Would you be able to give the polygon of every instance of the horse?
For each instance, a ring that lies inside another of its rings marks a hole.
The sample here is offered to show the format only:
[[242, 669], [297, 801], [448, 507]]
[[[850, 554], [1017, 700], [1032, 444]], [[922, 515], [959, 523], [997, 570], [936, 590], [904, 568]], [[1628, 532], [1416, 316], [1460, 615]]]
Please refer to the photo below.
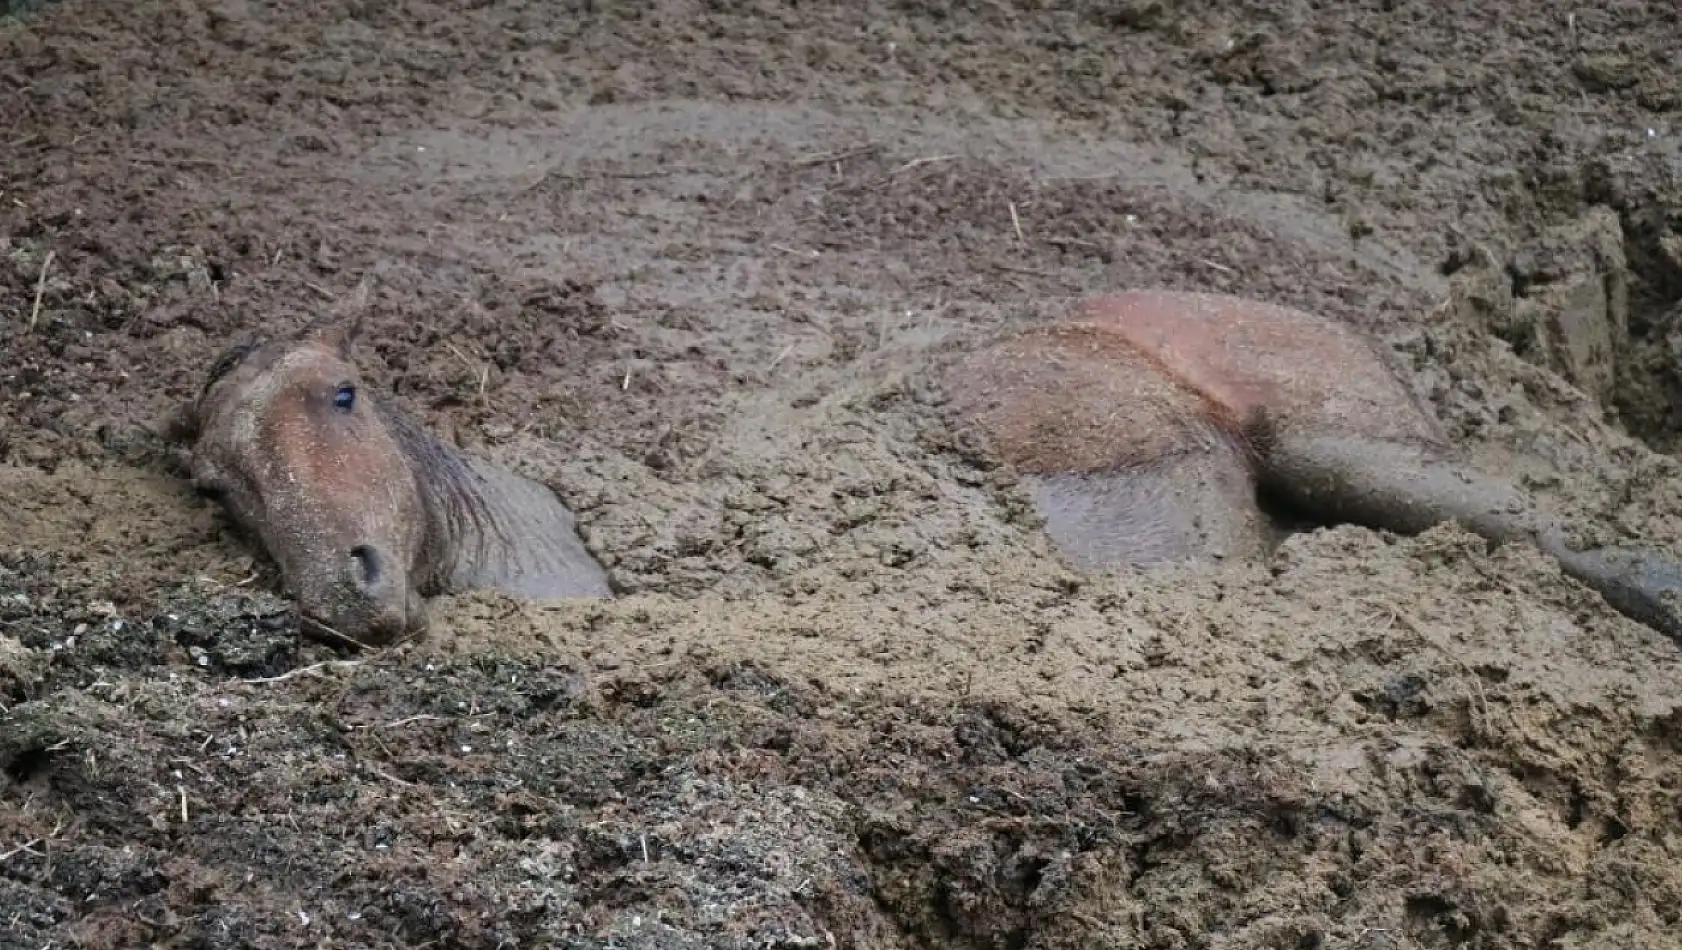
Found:
[[1512, 483], [1475, 470], [1457, 458], [1440, 424], [1380, 356], [1372, 339], [1348, 326], [1298, 309], [1223, 294], [1141, 289], [1089, 297], [1056, 320], [996, 336], [957, 355], [935, 376], [951, 423], [1017, 472], [1055, 548], [1078, 568], [1090, 571], [1182, 565], [1195, 568], [1264, 558], [1292, 528], [1279, 512], [1292, 510], [1322, 524], [1351, 523], [1408, 535], [1453, 520], [1494, 545], [1529, 542], [1558, 560], [1563, 572], [1596, 590], [1614, 609], [1674, 639], [1682, 639], [1682, 564], [1652, 549], [1574, 548], [1561, 521]]
[[487, 588], [533, 598], [605, 598], [613, 595], [607, 572], [582, 542], [573, 514], [547, 486], [444, 444], [389, 401], [365, 387], [352, 358], [369, 285], [361, 284], [348, 303], [308, 324], [292, 337], [237, 344], [216, 360], [196, 397], [177, 416], [175, 434], [190, 443], [188, 463], [195, 490], [222, 506], [239, 526], [256, 536], [279, 568], [288, 594], [295, 598], [306, 633], [355, 646], [382, 646], [422, 635], [428, 630], [427, 597]]

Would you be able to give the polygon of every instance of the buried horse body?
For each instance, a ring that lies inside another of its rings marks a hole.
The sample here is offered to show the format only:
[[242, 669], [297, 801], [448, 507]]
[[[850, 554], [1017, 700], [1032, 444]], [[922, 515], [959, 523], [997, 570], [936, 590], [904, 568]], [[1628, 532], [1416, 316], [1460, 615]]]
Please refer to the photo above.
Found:
[[1008, 335], [953, 362], [942, 377], [950, 413], [1022, 476], [1055, 546], [1076, 565], [1089, 570], [1263, 558], [1281, 532], [1263, 511], [1262, 492], [1322, 521], [1342, 521], [1411, 534], [1452, 519], [1493, 543], [1528, 542], [1558, 559], [1563, 571], [1597, 590], [1618, 611], [1674, 638], [1682, 639], [1682, 564], [1650, 550], [1573, 549], [1561, 524], [1515, 486], [1457, 463], [1440, 428], [1363, 336], [1346, 327], [1301, 311], [1223, 295], [1134, 290], [1087, 301], [1070, 319]]
[[612, 596], [606, 573], [578, 537], [573, 515], [548, 488], [515, 473], [459, 453], [422, 429], [415, 421], [362, 389], [349, 353], [358, 321], [337, 317], [312, 324], [295, 338], [236, 348], [218, 361], [196, 402], [185, 412], [183, 434], [192, 436], [192, 477], [198, 490], [217, 499], [239, 524], [256, 535], [277, 563], [309, 629], [360, 645], [384, 645], [426, 630], [425, 596], [487, 587], [536, 598]]
[[[1557, 559], [1565, 572], [1600, 592], [1614, 609], [1682, 640], [1682, 564], [1653, 551], [1572, 548], [1560, 523], [1515, 486], [1456, 463], [1441, 429], [1360, 333], [1298, 310], [1213, 294], [1137, 291], [1089, 300], [1071, 320], [1018, 332], [971, 351], [947, 366], [942, 381], [954, 422], [972, 428], [1024, 477], [1055, 546], [1084, 570], [1265, 558], [1280, 534], [1258, 499], [1263, 491], [1322, 521], [1345, 521], [1411, 534], [1453, 520], [1495, 543], [1529, 542]], [[571, 512], [545, 486], [449, 448], [395, 408], [360, 391], [349, 353], [357, 322], [341, 315], [313, 324], [295, 338], [236, 349], [220, 361], [186, 416], [194, 482], [262, 540], [311, 626], [357, 643], [380, 645], [426, 629], [425, 596], [486, 587], [538, 598], [612, 596], [606, 573], [581, 542]]]

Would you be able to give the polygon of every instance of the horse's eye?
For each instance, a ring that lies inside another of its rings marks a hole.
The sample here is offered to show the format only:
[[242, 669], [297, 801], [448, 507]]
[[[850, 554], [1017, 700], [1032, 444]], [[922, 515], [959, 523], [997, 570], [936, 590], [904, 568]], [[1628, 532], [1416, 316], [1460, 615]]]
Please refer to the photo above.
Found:
[[342, 384], [337, 389], [334, 400], [334, 407], [341, 411], [348, 412], [353, 408], [356, 396], [356, 390], [354, 386], [349, 384]]

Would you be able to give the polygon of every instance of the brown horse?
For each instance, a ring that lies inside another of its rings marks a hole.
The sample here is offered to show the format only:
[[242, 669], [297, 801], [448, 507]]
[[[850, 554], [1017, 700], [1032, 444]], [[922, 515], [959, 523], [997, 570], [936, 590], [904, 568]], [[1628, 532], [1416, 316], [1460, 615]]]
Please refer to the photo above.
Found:
[[453, 450], [362, 386], [351, 356], [367, 284], [345, 310], [314, 323], [292, 338], [235, 347], [216, 364], [196, 401], [185, 410], [181, 434], [191, 438], [191, 470], [196, 488], [219, 501], [272, 555], [311, 632], [355, 644], [383, 645], [426, 630], [425, 596], [486, 587], [541, 598], [612, 596], [606, 573], [578, 538], [573, 515], [550, 490], [536, 482]]
[[1682, 564], [1647, 550], [1572, 549], [1559, 522], [1514, 485], [1472, 470], [1454, 459], [1443, 431], [1362, 334], [1299, 310], [1221, 295], [1137, 290], [1088, 300], [1069, 319], [1004, 337], [954, 360], [942, 377], [952, 417], [1022, 475], [1054, 544], [1079, 567], [1090, 569], [1263, 558], [1281, 535], [1279, 524], [1265, 515], [1260, 496], [1268, 495], [1323, 522], [1345, 521], [1410, 534], [1453, 519], [1493, 543], [1528, 542], [1557, 558], [1564, 571], [1595, 589], [1617, 610], [1674, 638], [1682, 638]]

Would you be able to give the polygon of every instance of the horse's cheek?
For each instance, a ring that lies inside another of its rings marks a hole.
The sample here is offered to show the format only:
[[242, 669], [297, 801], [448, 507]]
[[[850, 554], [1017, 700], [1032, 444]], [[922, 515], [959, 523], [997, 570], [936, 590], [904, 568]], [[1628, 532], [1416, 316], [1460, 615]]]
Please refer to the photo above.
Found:
[[[411, 560], [421, 545], [424, 532], [425, 516], [418, 485], [413, 474], [406, 465], [393, 461], [403, 456], [394, 444], [365, 463], [358, 470], [374, 474], [378, 495], [369, 499], [368, 512], [376, 522], [372, 527], [375, 535], [384, 538]], [[364, 444], [383, 445], [382, 441], [370, 439]]]

